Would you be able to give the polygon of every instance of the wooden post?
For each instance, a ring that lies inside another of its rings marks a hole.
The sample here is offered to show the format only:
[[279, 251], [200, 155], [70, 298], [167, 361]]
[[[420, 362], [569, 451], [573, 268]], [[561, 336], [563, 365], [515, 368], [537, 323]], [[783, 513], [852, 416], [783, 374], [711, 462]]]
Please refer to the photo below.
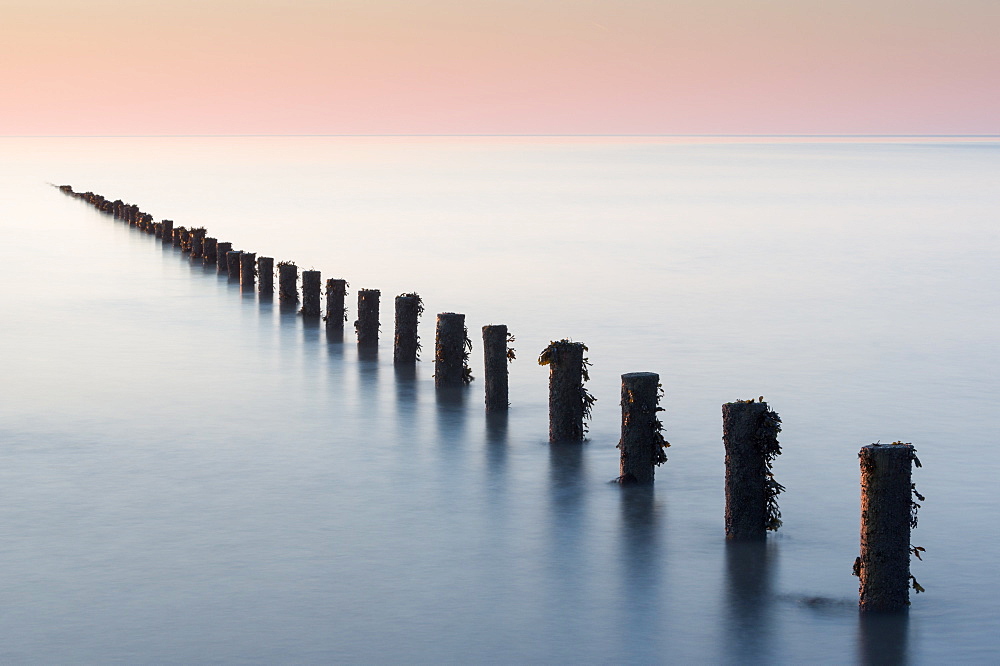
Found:
[[189, 253], [191, 250], [191, 230], [184, 227], [180, 227], [180, 246], [182, 253]]
[[204, 239], [203, 256], [203, 261], [205, 265], [215, 264], [217, 260], [217, 238], [207, 237]]
[[659, 398], [659, 374], [650, 372], [637, 372], [622, 374], [621, 403], [622, 415], [620, 440], [617, 446], [620, 450], [620, 475], [617, 482], [624, 484], [651, 484], [654, 480], [655, 466], [667, 461], [663, 448], [668, 446], [662, 435], [662, 425], [657, 417]]
[[296, 265], [290, 262], [281, 262], [278, 264], [279, 278], [279, 299], [287, 303], [298, 303], [298, 269]]
[[185, 227], [182, 226], [173, 228], [172, 243], [174, 247], [183, 248], [183, 238], [187, 231]]
[[772, 479], [771, 462], [781, 452], [777, 437], [780, 427], [780, 417], [762, 401], [747, 400], [727, 403], [722, 406], [726, 472], [725, 483], [726, 504], [725, 515], [726, 539], [747, 540], [764, 539], [768, 530], [776, 530], [781, 524], [776, 497], [784, 489]]
[[321, 289], [321, 273], [317, 270], [307, 270], [302, 272], [302, 303], [301, 314], [305, 317], [318, 319], [321, 315], [320, 295]]
[[358, 339], [358, 345], [365, 347], [377, 347], [379, 332], [379, 308], [380, 290], [362, 289], [358, 291], [358, 318], [355, 322], [355, 327]]
[[513, 359], [513, 350], [508, 348], [508, 343], [511, 339], [506, 325], [487, 325], [482, 327], [484, 362], [485, 405], [487, 411], [501, 411], [509, 409], [508, 380], [508, 362]]
[[583, 386], [583, 381], [587, 378], [584, 353], [587, 349], [585, 344], [564, 339], [550, 344], [539, 356], [539, 365], [548, 365], [550, 369], [549, 384], [549, 442], [572, 441], [582, 441], [586, 433], [584, 418], [589, 415], [589, 408], [594, 399]]
[[468, 365], [468, 356], [471, 349], [471, 342], [468, 338], [464, 314], [447, 312], [437, 315], [436, 337], [435, 344], [435, 371], [434, 375], [436, 387], [460, 386], [472, 382], [471, 370]]
[[270, 257], [259, 257], [257, 261], [258, 285], [259, 294], [269, 296], [273, 296], [274, 259]]
[[347, 320], [347, 314], [345, 302], [348, 284], [346, 280], [331, 278], [326, 281], [326, 308], [325, 323], [327, 332], [343, 335], [344, 324]]
[[241, 251], [230, 250], [227, 254], [227, 267], [228, 277], [233, 280], [240, 280], [240, 256], [243, 255]]
[[395, 297], [394, 365], [401, 365], [414, 364], [418, 359], [419, 344], [418, 327], [419, 317], [423, 310], [422, 300], [417, 293], [405, 293]]
[[915, 506], [912, 499], [913, 487], [911, 481], [912, 461], [916, 460], [914, 447], [908, 444], [896, 443], [887, 445], [875, 444], [862, 447], [859, 453], [861, 476], [861, 553], [855, 563], [855, 573], [860, 579], [860, 608], [864, 611], [901, 611], [909, 606], [911, 537], [910, 532], [915, 520]]
[[216, 243], [217, 265], [217, 272], [220, 274], [228, 274], [228, 254], [232, 249], [232, 244], [229, 242], [224, 242], [220, 241]]
[[239, 277], [240, 279], [241, 291], [247, 292], [254, 290], [256, 277], [256, 253], [243, 252], [239, 254], [240, 270]]
[[206, 233], [207, 233], [205, 228], [195, 228], [190, 231], [190, 256], [194, 259], [202, 258], [203, 243]]
[[164, 219], [161, 223], [161, 240], [165, 243], [173, 243], [173, 220]]

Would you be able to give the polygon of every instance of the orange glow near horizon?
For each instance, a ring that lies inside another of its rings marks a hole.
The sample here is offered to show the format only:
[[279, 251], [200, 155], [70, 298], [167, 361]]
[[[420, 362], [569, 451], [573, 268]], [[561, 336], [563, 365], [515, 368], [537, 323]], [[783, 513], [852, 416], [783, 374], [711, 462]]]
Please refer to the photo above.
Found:
[[353, 0], [237, 3], [226, 0], [120, 3], [105, 0], [14, 0], [0, 29], [2, 135], [69, 134], [1000, 134], [1000, 92], [994, 80], [1000, 68], [1000, 4], [990, 0], [829, 2], [802, 0], [625, 0], [555, 0], [543, 4], [512, 0], [451, 1]]

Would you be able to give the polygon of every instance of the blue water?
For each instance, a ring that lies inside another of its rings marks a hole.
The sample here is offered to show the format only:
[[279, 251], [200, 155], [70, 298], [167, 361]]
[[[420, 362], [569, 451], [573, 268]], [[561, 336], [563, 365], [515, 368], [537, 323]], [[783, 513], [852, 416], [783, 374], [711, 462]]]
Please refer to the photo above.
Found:
[[[477, 138], [136, 138], [0, 139], [0, 350], [0, 660], [4, 663], [469, 663], [996, 663], [1000, 658], [996, 568], [999, 455], [995, 443], [1000, 294], [1000, 143], [987, 140], [798, 141]], [[360, 358], [350, 336], [340, 344], [155, 240], [55, 191], [47, 182], [103, 193], [252, 251], [350, 280], [351, 287], [382, 290], [382, 342], [377, 359]], [[858, 552], [858, 450], [864, 443], [913, 441], [924, 466], [913, 474], [924, 501], [912, 542], [928, 550], [911, 570], [928, 592], [915, 596], [907, 619], [859, 619], [853, 561]], [[760, 549], [726, 546], [723, 531], [721, 403], [761, 395], [783, 416], [783, 454], [775, 464], [785, 525]], [[617, 474], [618, 376], [633, 371], [659, 372], [666, 392], [664, 422], [672, 445], [652, 491], [608, 485]], [[546, 371], [533, 360], [548, 341], [567, 336], [588, 344], [596, 406], [585, 445], [547, 444]], [[435, 312], [466, 312], [477, 380], [459, 396], [437, 394], [430, 375]], [[483, 415], [479, 327], [504, 322], [516, 337], [509, 417], [489, 420]], [[412, 290], [424, 297], [424, 359], [413, 377], [392, 368], [391, 296]]]

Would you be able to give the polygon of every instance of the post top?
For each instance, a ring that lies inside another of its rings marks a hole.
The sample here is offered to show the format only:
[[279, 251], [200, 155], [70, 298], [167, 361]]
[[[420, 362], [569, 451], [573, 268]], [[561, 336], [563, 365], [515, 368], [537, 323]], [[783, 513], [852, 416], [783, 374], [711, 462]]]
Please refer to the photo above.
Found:
[[658, 373], [650, 372], [634, 372], [630, 373], [625, 373], [621, 375], [622, 380], [631, 379], [654, 378], [657, 380], [659, 379]]

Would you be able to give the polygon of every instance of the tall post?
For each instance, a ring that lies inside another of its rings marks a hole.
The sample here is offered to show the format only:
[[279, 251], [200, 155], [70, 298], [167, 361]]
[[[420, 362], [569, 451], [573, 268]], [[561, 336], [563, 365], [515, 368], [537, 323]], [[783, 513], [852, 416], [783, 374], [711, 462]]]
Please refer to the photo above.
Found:
[[326, 281], [326, 304], [325, 325], [328, 332], [343, 335], [344, 324], [347, 320], [345, 301], [348, 284], [346, 280], [331, 278]]
[[217, 260], [217, 238], [207, 237], [204, 239], [203, 250], [203, 264], [208, 265], [215, 264]]
[[321, 273], [317, 270], [307, 270], [302, 272], [302, 304], [301, 312], [304, 317], [318, 319], [321, 314], [320, 296], [321, 288]]
[[239, 254], [240, 269], [239, 280], [240, 278], [241, 291], [250, 292], [254, 290], [256, 278], [256, 253], [243, 252]]
[[621, 435], [618, 445], [620, 452], [620, 474], [618, 481], [623, 484], [650, 484], [654, 482], [655, 466], [667, 461], [663, 448], [668, 446], [662, 435], [662, 425], [657, 417], [659, 398], [659, 374], [650, 372], [636, 372], [621, 375], [621, 408], [622, 412]]
[[418, 359], [419, 342], [418, 333], [419, 316], [423, 311], [422, 299], [415, 293], [407, 293], [396, 296], [395, 302], [394, 365], [405, 365], [414, 364]]
[[911, 480], [912, 463], [915, 459], [914, 446], [907, 444], [898, 443], [889, 445], [875, 444], [862, 447], [859, 453], [861, 476], [861, 521], [860, 556], [855, 563], [855, 573], [860, 579], [860, 608], [864, 611], [897, 611], [905, 609], [909, 604], [911, 537], [910, 532], [914, 521], [913, 488]]
[[228, 274], [228, 254], [232, 249], [232, 243], [220, 241], [216, 243], [217, 265], [217, 272], [220, 274]]
[[243, 253], [239, 251], [230, 250], [227, 254], [227, 261], [228, 277], [233, 280], [240, 280], [240, 257]]
[[468, 365], [468, 359], [471, 342], [468, 338], [464, 314], [448, 312], [437, 314], [436, 338], [435, 343], [435, 387], [461, 386], [472, 381], [471, 371]]
[[298, 269], [296, 265], [290, 262], [279, 262], [278, 266], [279, 276], [279, 300], [289, 303], [298, 303]]
[[262, 257], [257, 259], [258, 286], [259, 295], [273, 296], [274, 259], [270, 257]]
[[358, 291], [358, 318], [355, 323], [359, 346], [368, 347], [377, 347], [379, 332], [379, 308], [380, 290], [362, 289]]
[[539, 356], [539, 365], [549, 365], [549, 442], [572, 441], [583, 441], [586, 432], [583, 419], [589, 414], [589, 404], [593, 399], [582, 385], [587, 375], [584, 354], [587, 349], [585, 344], [565, 339], [551, 343]]
[[776, 530], [781, 524], [776, 497], [784, 488], [772, 479], [771, 462], [781, 451], [777, 438], [781, 421], [762, 399], [757, 402], [750, 400], [726, 403], [722, 407], [726, 473], [725, 482], [726, 505], [725, 514], [726, 539], [745, 540], [764, 539], [768, 530]]
[[513, 350], [508, 348], [509, 336], [507, 325], [487, 325], [482, 327], [484, 362], [485, 405], [487, 411], [501, 411], [509, 409], [508, 380], [508, 362], [513, 359]]

